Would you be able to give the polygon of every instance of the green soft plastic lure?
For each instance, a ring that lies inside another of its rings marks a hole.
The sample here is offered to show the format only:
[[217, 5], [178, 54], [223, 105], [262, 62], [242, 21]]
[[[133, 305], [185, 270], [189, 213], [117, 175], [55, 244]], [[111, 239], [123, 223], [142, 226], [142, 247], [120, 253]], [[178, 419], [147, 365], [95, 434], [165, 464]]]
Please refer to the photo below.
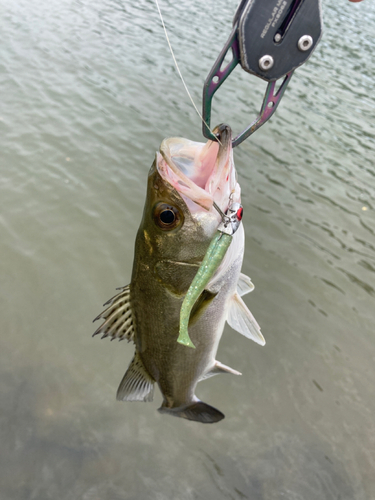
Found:
[[180, 316], [179, 334], [177, 342], [188, 347], [195, 348], [195, 346], [191, 340], [188, 333], [188, 326], [191, 312], [197, 300], [216, 271], [223, 260], [228, 249], [232, 241], [233, 234], [238, 228], [242, 219], [243, 209], [239, 203], [232, 203], [225, 216], [215, 204], [215, 208], [222, 214], [223, 220], [210, 244], [203, 260], [187, 292], [181, 307]]

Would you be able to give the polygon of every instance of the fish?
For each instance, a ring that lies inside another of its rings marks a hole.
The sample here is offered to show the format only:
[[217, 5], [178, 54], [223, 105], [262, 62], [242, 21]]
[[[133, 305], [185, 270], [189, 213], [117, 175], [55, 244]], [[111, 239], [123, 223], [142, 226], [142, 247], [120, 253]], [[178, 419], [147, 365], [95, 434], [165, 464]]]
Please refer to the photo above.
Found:
[[190, 314], [188, 331], [195, 348], [186, 347], [178, 342], [181, 306], [222, 220], [220, 212], [225, 213], [232, 202], [240, 203], [241, 194], [233, 159], [231, 127], [222, 123], [213, 130], [219, 140], [202, 143], [178, 137], [164, 139], [148, 174], [146, 199], [142, 219], [136, 236], [133, 268], [131, 282], [105, 304], [106, 309], [93, 320], [105, 320], [93, 334], [135, 343], [134, 356], [118, 388], [116, 400], [149, 402], [153, 400], [155, 384], [159, 386], [163, 399], [159, 412], [203, 423], [214, 423], [224, 419], [224, 413], [197, 398], [195, 393], [198, 382], [220, 373], [242, 375], [238, 371], [216, 360], [216, 354], [226, 321], [232, 328], [260, 345], [266, 344], [259, 326], [241, 297], [255, 289], [250, 278], [241, 273], [244, 250], [244, 231], [242, 222], [235, 233], [222, 261], [198, 298]]

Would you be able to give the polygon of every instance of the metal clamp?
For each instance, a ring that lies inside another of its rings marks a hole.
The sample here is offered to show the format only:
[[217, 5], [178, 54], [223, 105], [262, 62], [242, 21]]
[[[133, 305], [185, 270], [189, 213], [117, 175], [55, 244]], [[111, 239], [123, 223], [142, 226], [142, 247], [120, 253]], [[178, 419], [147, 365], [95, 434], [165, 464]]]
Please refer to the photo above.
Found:
[[[215, 93], [238, 64], [246, 71], [268, 82], [262, 106], [258, 116], [250, 125], [232, 140], [232, 147], [237, 146], [262, 126], [274, 113], [296, 68], [303, 64], [310, 56], [321, 38], [322, 24], [320, 0], [242, 0], [236, 12], [233, 22], [233, 28], [229, 38], [206, 79], [203, 90], [203, 135], [208, 139], [217, 140], [216, 136], [210, 131], [212, 99]], [[225, 58], [231, 49], [233, 59], [222, 69]], [[276, 81], [283, 79], [275, 93]]]

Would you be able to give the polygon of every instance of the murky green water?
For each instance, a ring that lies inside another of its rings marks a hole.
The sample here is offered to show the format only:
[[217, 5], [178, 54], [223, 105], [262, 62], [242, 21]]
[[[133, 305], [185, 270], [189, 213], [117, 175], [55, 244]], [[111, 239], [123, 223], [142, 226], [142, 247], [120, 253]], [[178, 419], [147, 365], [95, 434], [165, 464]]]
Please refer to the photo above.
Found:
[[[87, 0], [19, 0], [15, 3], [2, 0], [0, 64], [0, 274], [1, 278], [0, 397], [0, 500], [133, 500], [137, 499], [366, 500], [375, 498], [375, 311], [375, 197], [374, 4], [369, 0], [354, 5], [344, 0], [324, 2], [325, 35], [312, 59], [296, 72], [274, 119], [234, 152], [243, 194], [247, 246], [243, 271], [251, 276], [257, 288], [247, 301], [268, 342], [263, 349], [227, 328], [221, 343], [218, 360], [243, 372], [243, 377], [215, 377], [199, 384], [198, 397], [224, 411], [226, 420], [209, 427], [158, 414], [159, 394], [153, 404], [116, 403], [115, 392], [133, 353], [132, 345], [92, 339], [92, 321], [116, 287], [129, 283], [134, 239], [143, 208], [146, 174], [163, 137], [178, 135], [201, 141], [201, 125], [177, 77], [153, 1]], [[199, 104], [203, 80], [226, 39], [237, 2], [232, 0], [181, 1], [160, 1], [177, 58], [194, 98]], [[260, 106], [264, 84], [238, 69], [215, 99], [215, 123], [226, 121], [237, 131], [249, 123]]]

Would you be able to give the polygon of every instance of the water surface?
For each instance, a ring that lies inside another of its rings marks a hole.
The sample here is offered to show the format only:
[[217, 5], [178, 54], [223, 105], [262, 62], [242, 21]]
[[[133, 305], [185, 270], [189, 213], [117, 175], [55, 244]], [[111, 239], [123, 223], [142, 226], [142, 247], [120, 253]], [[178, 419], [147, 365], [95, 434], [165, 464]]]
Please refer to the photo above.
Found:
[[[25, 0], [1, 2], [0, 84], [2, 99], [0, 110], [0, 300], [2, 332], [0, 339], [0, 497], [5, 500], [227, 499], [276, 500], [368, 500], [375, 497], [375, 402], [373, 389], [375, 372], [375, 166], [374, 37], [375, 5], [368, 0], [356, 5], [343, 0], [324, 2], [325, 35], [311, 60], [297, 71], [274, 118], [235, 151], [235, 159], [243, 194], [246, 249], [243, 271], [251, 276], [257, 289], [246, 299], [268, 342], [264, 349], [226, 328], [217, 359], [242, 372], [242, 377], [215, 377], [199, 384], [198, 396], [227, 414], [220, 424], [207, 426], [159, 415], [160, 393], [152, 404], [120, 404], [115, 401], [115, 391], [134, 352], [131, 345], [93, 339], [91, 319], [100, 312], [102, 304], [130, 279], [135, 235], [142, 214], [147, 172], [162, 138], [178, 135], [202, 141], [200, 122], [179, 80], [162, 31], [154, 1]], [[228, 35], [237, 1], [180, 1], [160, 1], [174, 49], [192, 95], [200, 106], [202, 83]], [[261, 105], [264, 83], [237, 69], [215, 98], [213, 124], [225, 121], [237, 131], [249, 124]]]

